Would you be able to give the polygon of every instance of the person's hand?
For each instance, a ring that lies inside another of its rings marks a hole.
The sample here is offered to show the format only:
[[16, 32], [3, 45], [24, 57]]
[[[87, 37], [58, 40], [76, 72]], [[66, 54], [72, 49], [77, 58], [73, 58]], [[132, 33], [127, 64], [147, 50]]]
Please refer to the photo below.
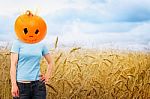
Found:
[[40, 79], [43, 83], [44, 81], [46, 85], [47, 84], [49, 79], [50, 78], [45, 75], [41, 74], [40, 77]]
[[19, 89], [17, 85], [18, 84], [16, 84], [12, 85], [12, 87], [11, 92], [13, 97], [19, 97]]

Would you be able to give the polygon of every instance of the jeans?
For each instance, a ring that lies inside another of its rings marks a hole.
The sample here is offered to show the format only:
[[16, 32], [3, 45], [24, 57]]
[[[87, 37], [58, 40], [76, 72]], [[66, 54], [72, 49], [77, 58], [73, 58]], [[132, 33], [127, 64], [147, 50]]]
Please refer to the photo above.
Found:
[[23, 83], [17, 82], [17, 83], [19, 90], [19, 97], [13, 97], [13, 99], [46, 99], [46, 87], [44, 82], [37, 80], [39, 81], [33, 81], [30, 83]]

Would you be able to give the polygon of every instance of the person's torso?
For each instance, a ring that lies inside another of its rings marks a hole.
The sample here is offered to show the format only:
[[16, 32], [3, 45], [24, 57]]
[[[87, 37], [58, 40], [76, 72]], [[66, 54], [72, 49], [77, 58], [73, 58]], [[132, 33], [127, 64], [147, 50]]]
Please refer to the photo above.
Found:
[[42, 51], [43, 45], [42, 43], [30, 44], [25, 43], [21, 42], [20, 41], [19, 48], [18, 58], [17, 71], [17, 81], [32, 81], [39, 80], [40, 64], [40, 60], [42, 56]]

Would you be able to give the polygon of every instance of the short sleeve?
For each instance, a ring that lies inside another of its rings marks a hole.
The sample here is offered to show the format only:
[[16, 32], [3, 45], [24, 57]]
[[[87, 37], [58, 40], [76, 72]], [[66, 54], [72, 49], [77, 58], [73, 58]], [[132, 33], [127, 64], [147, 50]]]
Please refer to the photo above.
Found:
[[18, 53], [19, 53], [20, 45], [18, 40], [15, 40], [13, 43], [11, 48], [11, 52]]
[[47, 47], [45, 46], [47, 45], [43, 45], [42, 53], [42, 57], [43, 56], [49, 53], [49, 51]]

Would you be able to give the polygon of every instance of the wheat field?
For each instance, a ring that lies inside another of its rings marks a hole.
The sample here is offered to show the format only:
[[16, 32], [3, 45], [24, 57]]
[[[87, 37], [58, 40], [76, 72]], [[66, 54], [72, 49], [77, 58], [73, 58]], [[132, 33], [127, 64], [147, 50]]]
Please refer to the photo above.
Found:
[[[83, 49], [78, 47], [67, 50], [59, 49], [51, 50], [51, 54], [55, 63], [52, 72], [52, 76], [47, 85], [47, 99], [150, 99], [150, 52], [143, 52], [111, 50], [101, 50], [87, 49]], [[9, 72], [10, 66], [10, 55], [9, 51], [0, 52], [0, 99], [11, 99], [11, 95], [10, 91], [11, 87]], [[41, 72], [45, 74], [46, 68], [46, 62], [43, 58], [41, 61]]]

